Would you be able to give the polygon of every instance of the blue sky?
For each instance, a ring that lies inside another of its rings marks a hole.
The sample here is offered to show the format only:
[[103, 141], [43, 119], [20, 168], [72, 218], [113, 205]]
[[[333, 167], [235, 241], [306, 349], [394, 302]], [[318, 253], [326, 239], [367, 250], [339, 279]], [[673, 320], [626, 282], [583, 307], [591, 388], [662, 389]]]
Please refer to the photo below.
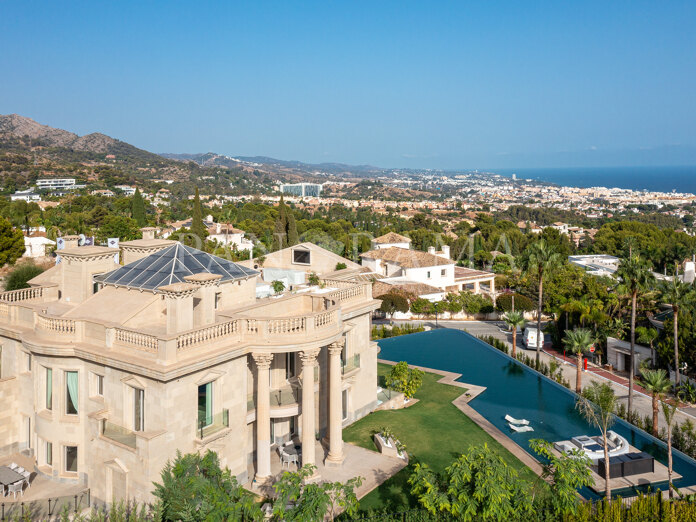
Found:
[[535, 2], [531, 1], [431, 2], [390, 1], [304, 2], [58, 1], [0, 1], [0, 114], [17, 113], [81, 134], [99, 131], [155, 152], [215, 152], [238, 155], [262, 155], [313, 162], [333, 161], [400, 167], [465, 168], [696, 164], [696, 2], [606, 2]]

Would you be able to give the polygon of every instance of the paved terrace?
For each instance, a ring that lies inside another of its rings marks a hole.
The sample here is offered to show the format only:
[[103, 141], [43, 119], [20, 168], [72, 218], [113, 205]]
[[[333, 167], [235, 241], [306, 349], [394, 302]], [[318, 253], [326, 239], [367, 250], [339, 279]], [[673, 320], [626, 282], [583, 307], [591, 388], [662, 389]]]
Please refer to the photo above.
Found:
[[60, 482], [35, 471], [35, 462], [33, 458], [17, 453], [0, 459], [0, 466], [8, 466], [13, 462], [32, 472], [31, 487], [25, 487], [22, 496], [17, 495], [16, 499], [12, 496], [4, 497], [0, 496], [0, 520], [5, 520], [11, 517], [18, 516], [31, 512], [32, 519], [41, 520], [46, 520], [58, 515], [63, 507], [67, 505], [72, 513], [75, 509], [76, 504], [79, 511], [89, 505], [89, 490], [82, 485]]

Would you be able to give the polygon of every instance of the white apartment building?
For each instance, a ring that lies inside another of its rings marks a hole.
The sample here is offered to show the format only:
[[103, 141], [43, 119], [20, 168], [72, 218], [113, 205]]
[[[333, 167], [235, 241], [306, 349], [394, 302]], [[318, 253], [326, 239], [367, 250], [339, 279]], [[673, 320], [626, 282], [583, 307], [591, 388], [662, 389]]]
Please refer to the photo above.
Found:
[[74, 188], [76, 184], [75, 178], [47, 178], [43, 179], [39, 179], [35, 182], [38, 189], [65, 189]]
[[123, 266], [114, 263], [116, 249], [93, 246], [61, 249], [61, 263], [30, 281], [31, 288], [0, 293], [0, 458], [21, 453], [32, 456], [33, 471], [55, 484], [80, 484], [90, 488], [92, 500], [109, 503], [121, 499], [151, 502], [152, 483], [160, 479], [160, 470], [176, 453], [212, 450], [243, 484], [254, 478], [261, 484], [270, 479], [275, 446], [294, 438], [301, 446], [301, 464], [313, 464], [323, 454], [326, 468], [343, 465], [342, 428], [375, 409], [377, 402], [377, 348], [370, 340], [371, 314], [380, 304], [371, 297], [371, 283], [325, 280], [320, 292], [306, 292], [269, 299], [255, 299], [257, 271], [171, 241], [150, 238], [120, 243]]

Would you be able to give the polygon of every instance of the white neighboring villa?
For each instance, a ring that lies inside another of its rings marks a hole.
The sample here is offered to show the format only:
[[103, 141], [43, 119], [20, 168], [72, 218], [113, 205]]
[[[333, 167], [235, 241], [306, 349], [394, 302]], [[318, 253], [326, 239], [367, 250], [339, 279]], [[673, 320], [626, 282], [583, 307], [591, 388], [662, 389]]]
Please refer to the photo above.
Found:
[[362, 264], [376, 274], [382, 276], [379, 282], [398, 286], [413, 285], [421, 285], [418, 295], [434, 301], [441, 300], [447, 292], [454, 292], [469, 290], [478, 294], [486, 291], [495, 299], [495, 273], [455, 266], [455, 261], [450, 258], [450, 247], [444, 244], [441, 251], [436, 251], [434, 247], [430, 247], [427, 252], [410, 249], [411, 240], [404, 236], [391, 232], [372, 240], [373, 250], [361, 254]]
[[214, 224], [208, 227], [208, 239], [214, 240], [223, 245], [234, 245], [237, 251], [247, 251], [251, 254], [254, 245], [252, 241], [244, 237], [245, 233], [244, 231], [233, 227], [228, 224], [212, 223]]

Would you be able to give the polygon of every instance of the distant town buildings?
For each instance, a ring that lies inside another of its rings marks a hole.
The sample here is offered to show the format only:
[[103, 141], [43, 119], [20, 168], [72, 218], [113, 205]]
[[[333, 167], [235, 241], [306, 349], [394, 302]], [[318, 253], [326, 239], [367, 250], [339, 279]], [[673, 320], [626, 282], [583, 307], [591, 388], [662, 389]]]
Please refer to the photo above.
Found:
[[22, 191], [16, 191], [15, 193], [10, 195], [10, 201], [17, 201], [21, 200], [29, 202], [32, 201], [40, 201], [41, 199], [40, 194], [34, 193], [33, 189], [29, 189]]
[[313, 183], [298, 183], [294, 184], [281, 184], [280, 189], [281, 192], [301, 197], [306, 197], [310, 196], [315, 197], [320, 197], [322, 190], [322, 185]]

